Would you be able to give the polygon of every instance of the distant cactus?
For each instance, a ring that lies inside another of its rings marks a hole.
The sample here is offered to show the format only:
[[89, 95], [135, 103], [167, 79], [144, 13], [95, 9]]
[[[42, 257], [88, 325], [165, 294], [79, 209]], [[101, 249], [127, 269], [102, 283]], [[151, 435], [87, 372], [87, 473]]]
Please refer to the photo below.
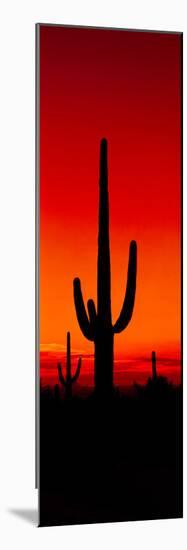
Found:
[[169, 392], [172, 392], [173, 388], [173, 384], [172, 383], [168, 381], [167, 377], [164, 376], [157, 373], [157, 369], [156, 364], [157, 360], [155, 351], [152, 351], [152, 375], [153, 376], [148, 379], [147, 388], [152, 391], [152, 396], [154, 395], [158, 396], [158, 392], [160, 396], [160, 397], [164, 395]]
[[62, 370], [61, 365], [59, 362], [57, 366], [58, 370], [59, 379], [61, 383], [65, 388], [66, 397], [69, 398], [72, 396], [72, 387], [73, 383], [77, 380], [80, 373], [81, 365], [81, 358], [79, 358], [78, 363], [77, 369], [74, 375], [72, 377], [71, 370], [71, 358], [70, 337], [70, 332], [67, 332], [67, 349], [66, 370], [66, 379], [62, 373]]
[[108, 394], [113, 389], [113, 348], [114, 334], [119, 333], [125, 329], [131, 319], [134, 305], [136, 286], [137, 256], [137, 247], [135, 241], [131, 241], [130, 246], [129, 260], [126, 292], [121, 312], [118, 319], [114, 325], [112, 325], [111, 303], [111, 284], [110, 261], [109, 228], [109, 209], [108, 186], [107, 145], [106, 139], [102, 139], [100, 146], [100, 172], [99, 187], [100, 191], [99, 206], [99, 222], [98, 245], [97, 280], [97, 313], [93, 299], [88, 300], [87, 306], [89, 315], [87, 315], [82, 294], [80, 281], [79, 277], [74, 279], [74, 299], [77, 317], [81, 329], [85, 337], [89, 340], [93, 341], [95, 345], [95, 387], [97, 392], [104, 394]]
[[152, 377], [153, 381], [156, 381], [157, 379], [156, 362], [156, 352], [154, 351], [152, 351]]

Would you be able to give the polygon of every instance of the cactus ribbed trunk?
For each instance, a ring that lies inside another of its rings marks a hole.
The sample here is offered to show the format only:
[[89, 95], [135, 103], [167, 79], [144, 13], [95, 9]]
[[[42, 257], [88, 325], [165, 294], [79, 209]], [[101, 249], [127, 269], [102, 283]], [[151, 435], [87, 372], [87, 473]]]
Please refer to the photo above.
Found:
[[104, 387], [107, 392], [112, 389], [113, 383], [113, 337], [111, 311], [111, 283], [110, 260], [109, 229], [109, 209], [108, 186], [107, 148], [107, 143], [104, 139], [101, 143], [100, 156], [100, 169], [99, 192], [99, 220], [98, 243], [97, 281], [97, 295], [98, 329], [96, 332], [95, 345], [95, 382], [96, 390], [103, 392]]
[[111, 393], [113, 386], [113, 341], [114, 339], [111, 328], [107, 330], [103, 330], [96, 338], [95, 343], [95, 367], [94, 374], [95, 388], [97, 393], [103, 395], [107, 395]]
[[107, 160], [107, 145], [105, 140], [103, 140], [101, 145], [100, 158], [100, 171], [99, 190], [100, 194], [99, 199], [99, 223], [98, 242], [98, 246], [97, 285], [97, 310], [100, 321], [106, 327], [111, 327], [112, 322], [111, 315], [111, 297], [110, 299], [111, 287], [110, 262], [109, 230], [109, 210], [108, 187]]

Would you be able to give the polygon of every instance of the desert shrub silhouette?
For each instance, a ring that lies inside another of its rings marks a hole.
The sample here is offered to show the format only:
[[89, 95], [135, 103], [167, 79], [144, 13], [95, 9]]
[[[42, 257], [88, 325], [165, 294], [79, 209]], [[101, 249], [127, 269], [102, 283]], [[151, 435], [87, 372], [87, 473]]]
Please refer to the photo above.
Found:
[[65, 392], [66, 398], [71, 398], [72, 394], [72, 386], [74, 382], [78, 379], [80, 373], [81, 365], [81, 358], [79, 358], [78, 363], [77, 369], [74, 375], [71, 374], [71, 351], [70, 336], [70, 332], [67, 332], [67, 349], [66, 370], [66, 379], [64, 376], [62, 372], [62, 368], [60, 363], [59, 362], [57, 366], [58, 370], [59, 379], [61, 383], [65, 388]]
[[113, 352], [114, 334], [119, 333], [125, 329], [130, 322], [133, 312], [136, 288], [137, 258], [137, 246], [135, 241], [131, 241], [130, 246], [128, 270], [126, 291], [120, 315], [114, 326], [112, 323], [111, 304], [111, 281], [110, 258], [109, 227], [109, 208], [108, 185], [107, 146], [107, 140], [103, 138], [100, 145], [100, 155], [99, 202], [99, 221], [98, 244], [97, 277], [97, 311], [93, 300], [89, 299], [87, 304], [88, 310], [88, 315], [85, 307], [81, 289], [80, 278], [74, 278], [74, 299], [77, 317], [81, 329], [85, 337], [89, 340], [94, 342], [95, 350], [94, 375], [96, 392], [103, 396], [111, 393], [113, 386]]

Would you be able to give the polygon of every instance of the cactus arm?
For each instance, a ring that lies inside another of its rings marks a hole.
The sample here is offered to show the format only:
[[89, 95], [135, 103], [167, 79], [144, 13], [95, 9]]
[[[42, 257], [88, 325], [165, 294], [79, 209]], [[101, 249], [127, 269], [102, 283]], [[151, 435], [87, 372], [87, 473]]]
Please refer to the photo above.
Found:
[[113, 328], [113, 333], [119, 333], [125, 329], [130, 321], [132, 316], [134, 305], [135, 296], [136, 288], [136, 283], [137, 261], [137, 246], [135, 241], [131, 241], [129, 255], [129, 260], [128, 271], [126, 291], [124, 300], [121, 312], [118, 319]]
[[77, 317], [79, 324], [80, 327], [85, 337], [89, 340], [93, 341], [93, 333], [91, 325], [88, 318], [86, 310], [84, 304], [81, 288], [80, 279], [75, 277], [74, 282], [74, 300]]
[[82, 364], [81, 358], [79, 358], [78, 363], [77, 369], [74, 375], [74, 376], [71, 377], [71, 381], [72, 383], [76, 381], [79, 376], [81, 367], [81, 362]]
[[59, 362], [57, 366], [58, 370], [59, 379], [61, 383], [61, 384], [65, 386], [66, 388], [67, 383], [66, 385], [66, 381], [62, 373], [62, 370], [61, 365]]
[[88, 311], [90, 319], [90, 322], [92, 326], [93, 328], [96, 322], [97, 316], [95, 305], [93, 300], [91, 298], [87, 303]]

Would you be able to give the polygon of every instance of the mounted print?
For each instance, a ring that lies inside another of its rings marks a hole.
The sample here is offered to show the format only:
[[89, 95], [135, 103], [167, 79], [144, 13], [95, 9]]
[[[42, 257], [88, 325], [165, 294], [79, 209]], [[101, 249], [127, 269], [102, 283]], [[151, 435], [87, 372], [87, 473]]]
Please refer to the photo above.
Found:
[[160, 519], [182, 517], [182, 34], [175, 32], [157, 32], [41, 24], [36, 26], [37, 118], [37, 316], [37, 400], [36, 404], [37, 450], [37, 477], [41, 526], [102, 522]]

